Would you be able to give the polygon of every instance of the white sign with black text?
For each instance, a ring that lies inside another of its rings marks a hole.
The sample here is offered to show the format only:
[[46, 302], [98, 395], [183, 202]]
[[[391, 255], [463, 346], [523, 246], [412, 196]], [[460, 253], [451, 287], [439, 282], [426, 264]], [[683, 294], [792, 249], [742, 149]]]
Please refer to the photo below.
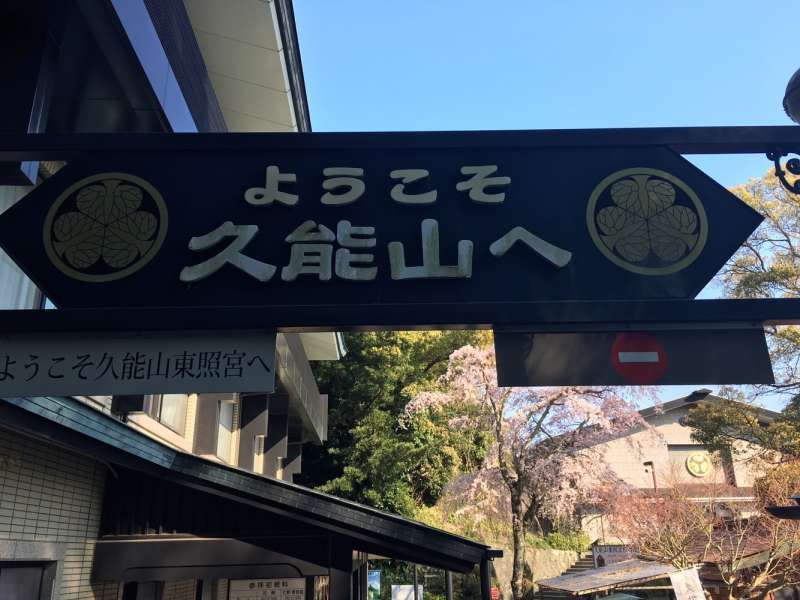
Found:
[[705, 596], [699, 576], [696, 568], [692, 568], [668, 574], [677, 600], [705, 600]]
[[0, 395], [106, 395], [127, 394], [274, 391], [276, 340], [275, 332], [232, 331], [206, 332], [143, 332], [0, 335]]
[[631, 546], [615, 544], [596, 544], [592, 546], [592, 553], [595, 567], [601, 567], [636, 558], [636, 554]]
[[413, 585], [391, 585], [391, 600], [423, 600], [423, 585], [417, 585], [417, 597], [415, 598]]
[[306, 578], [281, 578], [274, 579], [229, 580], [229, 600], [305, 600]]

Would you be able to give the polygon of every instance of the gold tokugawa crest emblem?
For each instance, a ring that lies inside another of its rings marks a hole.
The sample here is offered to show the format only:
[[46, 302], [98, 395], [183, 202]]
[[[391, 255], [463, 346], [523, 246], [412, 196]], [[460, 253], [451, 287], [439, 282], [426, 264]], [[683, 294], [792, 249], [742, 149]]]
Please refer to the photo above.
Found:
[[88, 282], [108, 282], [126, 277], [144, 267], [160, 249], [167, 232], [167, 209], [162, 197], [152, 185], [139, 177], [122, 173], [102, 173], [81, 180], [66, 189], [56, 200], [49, 210], [44, 223], [43, 238], [46, 253], [56, 268], [70, 278]]
[[685, 182], [664, 171], [641, 167], [621, 170], [611, 174], [600, 182], [591, 194], [587, 208], [587, 224], [591, 238], [604, 256], [623, 269], [642, 275], [668, 275], [683, 270], [696, 260], [705, 246], [708, 234], [708, 220], [703, 206], [696, 194]]
[[711, 470], [711, 461], [709, 455], [703, 452], [693, 452], [686, 458], [686, 467], [690, 474], [696, 477], [705, 477]]

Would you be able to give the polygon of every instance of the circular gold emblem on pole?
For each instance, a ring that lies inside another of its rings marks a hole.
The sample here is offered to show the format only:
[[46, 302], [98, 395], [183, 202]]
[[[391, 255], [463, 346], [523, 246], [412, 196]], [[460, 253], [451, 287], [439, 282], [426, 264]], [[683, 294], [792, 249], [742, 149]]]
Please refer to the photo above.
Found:
[[44, 246], [48, 257], [57, 269], [70, 278], [87, 282], [108, 282], [124, 278], [144, 267], [158, 252], [166, 236], [168, 219], [166, 206], [160, 193], [148, 182], [133, 175], [111, 172], [98, 174], [81, 180], [67, 188], [54, 202], [46, 216], [43, 231]]
[[690, 474], [696, 477], [705, 477], [711, 470], [711, 460], [707, 454], [703, 452], [693, 452], [686, 458], [686, 467]]
[[621, 268], [641, 275], [669, 275], [680, 271], [693, 263], [702, 252], [708, 238], [708, 222], [705, 210], [695, 192], [683, 181], [664, 171], [641, 167], [621, 170], [611, 174], [600, 182], [591, 194], [587, 208], [587, 225], [591, 238], [604, 256]]

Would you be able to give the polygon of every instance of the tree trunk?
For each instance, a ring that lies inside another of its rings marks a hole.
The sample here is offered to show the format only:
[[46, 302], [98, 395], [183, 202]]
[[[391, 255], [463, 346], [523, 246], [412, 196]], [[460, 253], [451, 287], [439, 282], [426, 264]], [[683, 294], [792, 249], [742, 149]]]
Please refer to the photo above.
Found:
[[512, 522], [513, 544], [513, 566], [511, 582], [512, 593], [514, 600], [522, 600], [525, 591], [524, 586], [525, 548], [525, 531], [524, 522], [522, 516], [522, 507], [520, 503], [512, 501]]

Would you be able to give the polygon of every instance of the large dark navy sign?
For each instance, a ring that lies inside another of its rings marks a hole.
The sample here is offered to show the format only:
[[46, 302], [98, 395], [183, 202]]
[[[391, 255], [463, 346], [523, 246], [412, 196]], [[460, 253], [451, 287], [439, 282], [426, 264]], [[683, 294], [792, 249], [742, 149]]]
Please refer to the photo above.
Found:
[[[98, 153], [71, 163], [0, 217], [0, 244], [60, 307], [169, 306], [307, 306], [334, 305], [386, 305], [386, 325], [396, 307], [502, 302], [673, 299], [692, 299], [762, 220], [759, 215], [667, 147], [616, 147], [551, 149], [497, 146], [479, 147], [437, 146], [437, 134], [396, 135], [397, 145], [373, 144], [375, 136], [328, 135], [324, 144], [253, 150]], [[489, 309], [485, 323], [494, 321]]]

